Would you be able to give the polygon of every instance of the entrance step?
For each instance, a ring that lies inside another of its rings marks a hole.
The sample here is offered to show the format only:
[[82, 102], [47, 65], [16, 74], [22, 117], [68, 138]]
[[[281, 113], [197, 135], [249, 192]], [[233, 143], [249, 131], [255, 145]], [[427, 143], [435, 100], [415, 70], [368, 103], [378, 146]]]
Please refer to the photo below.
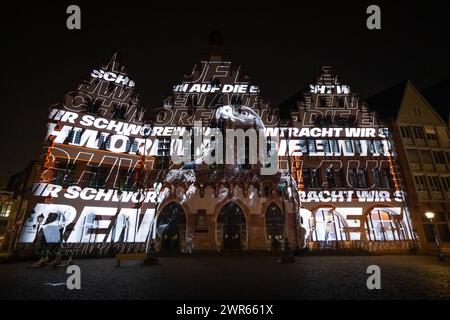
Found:
[[324, 248], [322, 249], [306, 250], [301, 252], [300, 255], [311, 256], [364, 256], [371, 256], [378, 255], [375, 253], [360, 249], [340, 249]]

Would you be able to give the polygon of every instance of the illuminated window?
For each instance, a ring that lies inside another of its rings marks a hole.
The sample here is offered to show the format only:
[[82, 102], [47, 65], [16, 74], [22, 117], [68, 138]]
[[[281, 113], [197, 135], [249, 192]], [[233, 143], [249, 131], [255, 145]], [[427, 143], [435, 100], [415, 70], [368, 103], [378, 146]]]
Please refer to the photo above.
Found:
[[368, 149], [370, 153], [376, 153], [376, 150], [375, 145], [373, 140], [368, 140], [367, 143]]
[[65, 143], [72, 143], [74, 138], [75, 132], [74, 128], [73, 128], [68, 132], [68, 136], [66, 138]]
[[310, 153], [314, 153], [316, 152], [316, 148], [315, 141], [316, 140], [310, 139], [308, 141], [307, 139], [308, 151]]
[[126, 145], [126, 152], [137, 152], [138, 150], [138, 142], [136, 140], [132, 139], [128, 139]]
[[10, 214], [12, 207], [12, 203], [7, 201], [0, 203], [0, 217], [4, 218], [8, 218]]
[[417, 190], [421, 192], [425, 192], [428, 191], [427, 185], [426, 183], [425, 176], [421, 175], [413, 177], [415, 178], [415, 181]]
[[353, 153], [353, 148], [352, 141], [350, 140], [345, 140], [345, 149], [346, 153]]
[[366, 188], [368, 187], [367, 178], [367, 173], [365, 169], [360, 169], [360, 167], [357, 171], [358, 188]]
[[327, 168], [326, 171], [326, 175], [327, 181], [329, 188], [334, 188], [335, 184], [334, 176], [333, 172], [333, 168]]
[[338, 153], [340, 152], [339, 147], [337, 140], [330, 140], [330, 142], [333, 153]]
[[169, 156], [170, 154], [170, 148], [171, 140], [166, 138], [163, 138], [158, 140], [158, 148], [157, 152], [158, 156]]
[[106, 149], [109, 149], [111, 146], [111, 138], [109, 135], [106, 139], [105, 143], [104, 145]]
[[352, 186], [352, 187], [357, 188], [366, 188], [368, 187], [366, 170], [364, 169], [359, 168], [359, 169], [358, 169], [353, 168], [349, 169], [349, 179]]
[[81, 130], [77, 130], [75, 134], [74, 141], [73, 141], [74, 143], [79, 145], [81, 141], [81, 138], [82, 134]]
[[394, 219], [392, 214], [387, 211], [383, 209], [375, 209], [366, 217], [366, 229], [369, 240], [379, 240], [384, 241], [401, 240], [405, 239], [404, 229], [402, 226], [401, 222]]
[[157, 153], [158, 157], [156, 157], [155, 168], [158, 169], [167, 169], [170, 163], [170, 152], [171, 140], [166, 138], [163, 138], [158, 140], [158, 148]]
[[329, 188], [343, 188], [344, 186], [342, 182], [343, 181], [342, 174], [342, 170], [337, 168], [330, 168], [330, 167], [326, 169], [326, 176]]
[[106, 137], [103, 133], [100, 133], [99, 137], [98, 135], [97, 146], [99, 149], [103, 149], [104, 147], [105, 141], [106, 143], [107, 135]]
[[412, 137], [411, 130], [409, 126], [400, 126], [401, 132], [402, 137], [405, 138], [411, 139]]
[[353, 187], [357, 187], [357, 180], [356, 169], [352, 168], [348, 170], [348, 174], [349, 182], [352, 188]]
[[322, 140], [323, 149], [325, 153], [331, 153], [330, 143], [329, 140]]
[[433, 141], [437, 141], [437, 136], [434, 128], [430, 127], [426, 127], [425, 130], [427, 140]]
[[377, 168], [373, 170], [375, 185], [378, 188], [383, 188], [387, 189], [391, 188], [391, 182], [393, 178], [389, 168]]
[[320, 169], [304, 169], [302, 170], [303, 180], [305, 188], [320, 188], [321, 186], [321, 174]]
[[300, 152], [303, 154], [307, 154], [308, 152], [307, 145], [305, 140], [299, 140]]
[[430, 188], [432, 192], [440, 192], [440, 189], [439, 180], [438, 176], [428, 176], [428, 180], [430, 187]]
[[359, 154], [362, 153], [361, 143], [360, 140], [354, 140], [353, 142], [355, 150], [355, 153]]
[[320, 209], [317, 211], [313, 220], [314, 226], [312, 226], [313, 233], [312, 235], [313, 241], [322, 241], [324, 245], [329, 244], [329, 241], [344, 241], [348, 239], [347, 234], [345, 230], [345, 225], [343, 221], [339, 216], [334, 213], [332, 209]]
[[120, 169], [119, 172], [118, 180], [119, 182], [119, 189], [127, 191], [129, 191], [133, 190], [134, 183], [134, 179], [132, 170], [126, 169]]
[[383, 146], [382, 141], [378, 140], [375, 140], [374, 143], [375, 149], [377, 153], [383, 154], [384, 152], [384, 150]]

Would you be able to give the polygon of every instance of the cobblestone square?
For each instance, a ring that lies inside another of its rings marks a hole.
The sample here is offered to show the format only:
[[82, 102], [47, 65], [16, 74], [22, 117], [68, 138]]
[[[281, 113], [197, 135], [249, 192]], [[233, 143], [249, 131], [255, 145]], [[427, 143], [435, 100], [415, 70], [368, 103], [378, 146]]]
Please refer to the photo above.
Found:
[[[132, 261], [124, 262], [120, 268], [116, 268], [116, 262], [113, 258], [95, 259], [78, 259], [73, 262], [81, 268], [81, 290], [68, 290], [65, 284], [68, 276], [65, 268], [45, 267], [41, 269], [28, 268], [26, 263], [0, 264], [0, 299], [180, 299], [184, 300], [203, 299], [265, 299], [269, 300], [288, 299], [374, 299], [378, 300], [391, 299], [450, 299], [450, 261], [438, 262], [435, 257], [399, 256], [390, 255], [380, 256], [298, 256], [294, 264], [279, 264], [277, 256], [240, 255], [236, 256], [193, 256], [186, 257], [170, 257], [160, 258], [160, 266], [140, 266], [139, 262]], [[369, 276], [366, 272], [368, 265], [378, 265], [381, 269], [381, 290], [369, 290], [366, 285], [366, 281]]]

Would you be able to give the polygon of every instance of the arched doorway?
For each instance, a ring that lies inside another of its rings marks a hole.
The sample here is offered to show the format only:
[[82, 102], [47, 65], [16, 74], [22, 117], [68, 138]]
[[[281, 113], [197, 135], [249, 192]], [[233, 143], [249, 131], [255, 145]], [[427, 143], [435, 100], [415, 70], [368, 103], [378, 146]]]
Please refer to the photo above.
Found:
[[185, 242], [186, 232], [186, 215], [184, 210], [181, 205], [175, 202], [171, 202], [163, 208], [163, 209], [159, 214], [157, 220], [157, 226], [156, 231], [159, 244], [159, 248], [161, 251], [172, 252], [180, 252]]
[[346, 230], [346, 225], [343, 219], [335, 212], [333, 208], [320, 208], [314, 213], [312, 221], [309, 222], [312, 223], [311, 230], [311, 235], [312, 241], [319, 242], [319, 247], [326, 248], [335, 248], [339, 247], [338, 242], [343, 241], [349, 240], [348, 232]]
[[228, 202], [219, 212], [217, 220], [218, 233], [218, 237], [221, 237], [222, 244], [222, 248], [226, 250], [243, 249], [243, 243], [246, 239], [246, 221], [244, 213], [240, 206], [233, 202]]
[[274, 250], [281, 249], [284, 241], [285, 228], [284, 221], [284, 215], [282, 211], [278, 205], [272, 202], [267, 208], [265, 216], [266, 236], [266, 241], [269, 245], [270, 250]]

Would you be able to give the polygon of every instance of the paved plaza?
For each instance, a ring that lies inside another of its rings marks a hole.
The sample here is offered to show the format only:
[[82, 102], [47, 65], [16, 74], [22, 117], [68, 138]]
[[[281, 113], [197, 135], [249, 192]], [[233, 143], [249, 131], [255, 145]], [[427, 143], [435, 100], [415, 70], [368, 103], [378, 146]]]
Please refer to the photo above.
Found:
[[[297, 257], [295, 264], [278, 264], [278, 256], [252, 255], [222, 256], [210, 255], [160, 258], [160, 266], [140, 266], [138, 262], [131, 261], [123, 262], [121, 267], [117, 268], [113, 258], [95, 259], [77, 259], [73, 262], [81, 268], [81, 290], [68, 290], [65, 284], [68, 275], [65, 268], [45, 267], [41, 269], [27, 268], [28, 263], [12, 263], [0, 265], [0, 299], [222, 299], [364, 299], [441, 299], [450, 300], [450, 259], [443, 263], [433, 257], [415, 256], [305, 256]], [[366, 272], [368, 265], [378, 265], [381, 269], [381, 290], [369, 290], [366, 285], [366, 281], [369, 276]]]

